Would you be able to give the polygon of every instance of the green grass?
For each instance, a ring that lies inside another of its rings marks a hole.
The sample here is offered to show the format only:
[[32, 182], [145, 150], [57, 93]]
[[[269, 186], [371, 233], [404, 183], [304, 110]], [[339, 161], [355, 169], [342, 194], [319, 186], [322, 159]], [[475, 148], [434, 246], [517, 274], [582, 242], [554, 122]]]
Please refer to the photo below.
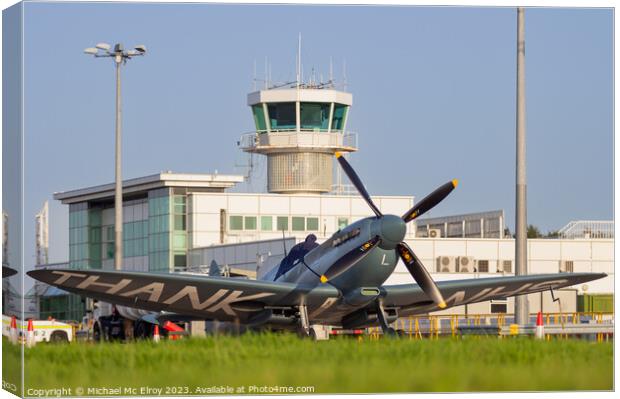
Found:
[[[303, 340], [289, 334], [257, 334], [238, 337], [225, 336], [187, 339], [179, 341], [98, 344], [40, 345], [25, 351], [25, 388], [96, 387], [187, 387], [189, 394], [197, 393], [196, 387], [227, 386], [313, 386], [316, 393], [421, 392], [576, 390], [613, 390], [613, 344], [570, 340], [544, 342], [527, 339], [468, 338], [464, 339], [412, 340], [408, 338], [371, 340], [341, 339], [319, 342]], [[19, 361], [19, 348], [5, 343], [3, 364]]]

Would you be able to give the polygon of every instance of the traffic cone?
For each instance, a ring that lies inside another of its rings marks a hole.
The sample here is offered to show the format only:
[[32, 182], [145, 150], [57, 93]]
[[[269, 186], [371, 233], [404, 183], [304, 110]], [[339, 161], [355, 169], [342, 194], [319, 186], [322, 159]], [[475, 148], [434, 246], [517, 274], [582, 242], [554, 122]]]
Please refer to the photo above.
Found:
[[35, 346], [36, 343], [34, 334], [33, 321], [32, 319], [28, 319], [28, 323], [26, 341], [26, 346], [30, 348]]
[[538, 339], [544, 339], [545, 336], [544, 329], [543, 321], [542, 312], [539, 311], [537, 315], [536, 327], [535, 334], [535, 338]]
[[9, 339], [12, 344], [17, 344], [18, 342], [18, 333], [16, 323], [16, 317], [13, 315], [11, 318], [9, 335]]
[[160, 340], [159, 327], [160, 326], [156, 325], [154, 327], [153, 337], [153, 341], [156, 343], [158, 343]]

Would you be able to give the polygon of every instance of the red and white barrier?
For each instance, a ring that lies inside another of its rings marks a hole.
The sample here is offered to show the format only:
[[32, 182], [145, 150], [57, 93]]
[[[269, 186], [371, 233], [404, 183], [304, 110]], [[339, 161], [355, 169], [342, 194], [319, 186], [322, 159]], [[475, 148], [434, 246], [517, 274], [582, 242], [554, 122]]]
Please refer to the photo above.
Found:
[[544, 329], [542, 312], [539, 311], [537, 315], [536, 327], [535, 334], [535, 338], [538, 339], [544, 339], [545, 337]]
[[36, 343], [34, 332], [33, 324], [33, 320], [32, 319], [28, 319], [28, 323], [26, 339], [26, 346], [29, 348], [34, 347]]
[[13, 316], [11, 318], [9, 334], [9, 341], [13, 344], [17, 344], [18, 342], [18, 332], [16, 322], [16, 318], [17, 317]]
[[157, 325], [155, 325], [154, 328], [153, 337], [153, 341], [156, 343], [158, 343], [160, 340], [159, 326]]

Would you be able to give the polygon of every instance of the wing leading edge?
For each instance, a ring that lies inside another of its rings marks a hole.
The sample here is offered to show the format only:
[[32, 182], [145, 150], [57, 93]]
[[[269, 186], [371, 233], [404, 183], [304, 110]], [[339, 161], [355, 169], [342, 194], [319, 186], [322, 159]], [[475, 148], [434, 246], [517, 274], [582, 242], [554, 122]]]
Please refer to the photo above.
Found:
[[[470, 279], [437, 282], [438, 287], [442, 293], [448, 307], [450, 307], [495, 299], [502, 299], [508, 297], [567, 287], [606, 277], [606, 273], [568, 273], [566, 274], [548, 274], [506, 277]], [[384, 286], [382, 292], [384, 306], [399, 308], [399, 316], [405, 316], [440, 310], [423, 292], [417, 284]]]
[[177, 274], [167, 274], [63, 269], [49, 270], [28, 271], [28, 275], [38, 280], [70, 292], [115, 304], [153, 311], [164, 311], [225, 321], [239, 320], [242, 322], [266, 307], [289, 307], [305, 303], [309, 308], [320, 307], [327, 299], [340, 296], [337, 289], [327, 285], [311, 287], [288, 283]]

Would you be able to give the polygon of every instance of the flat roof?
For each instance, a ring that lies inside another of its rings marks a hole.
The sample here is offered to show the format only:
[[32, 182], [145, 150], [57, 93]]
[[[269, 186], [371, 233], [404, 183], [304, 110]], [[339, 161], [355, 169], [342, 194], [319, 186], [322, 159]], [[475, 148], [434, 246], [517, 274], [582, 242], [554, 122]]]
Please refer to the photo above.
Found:
[[248, 94], [247, 98], [247, 102], [250, 106], [261, 103], [292, 102], [300, 101], [301, 102], [336, 103], [352, 106], [352, 94], [347, 92], [332, 89], [290, 88], [280, 88], [276, 89], [259, 90]]
[[[123, 182], [123, 195], [134, 194], [160, 188], [169, 187], [209, 188], [220, 191], [232, 187], [238, 183], [243, 182], [244, 177], [240, 175], [195, 174], [163, 172], [157, 174], [125, 180]], [[115, 183], [109, 183], [102, 185], [94, 186], [68, 191], [54, 193], [54, 199], [59, 200], [64, 204], [104, 199], [114, 197]]]

